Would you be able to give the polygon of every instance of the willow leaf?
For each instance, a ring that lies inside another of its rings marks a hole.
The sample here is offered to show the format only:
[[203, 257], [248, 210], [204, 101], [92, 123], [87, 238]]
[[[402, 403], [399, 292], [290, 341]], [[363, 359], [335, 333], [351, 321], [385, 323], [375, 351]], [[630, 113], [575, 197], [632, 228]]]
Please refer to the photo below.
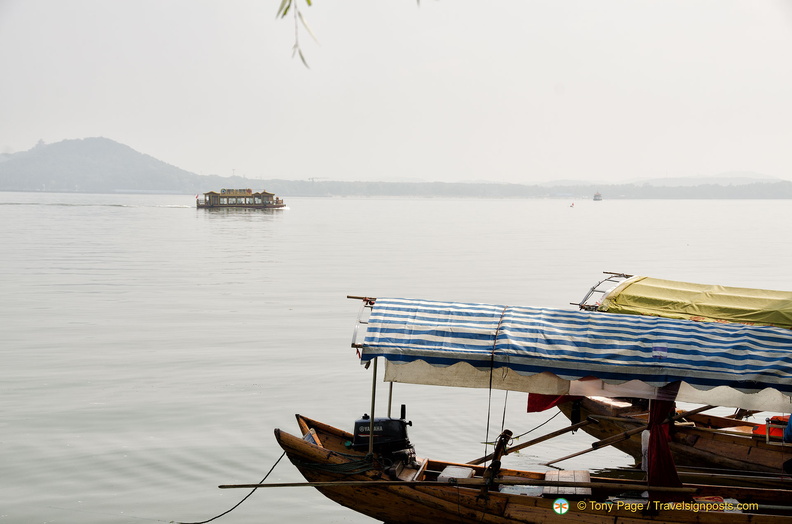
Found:
[[277, 16], [281, 18], [285, 17], [289, 11], [292, 4], [292, 0], [282, 0], [277, 12]]
[[298, 16], [300, 21], [310, 36], [311, 36], [314, 41], [318, 43], [318, 41], [316, 37], [308, 25], [302, 14], [302, 12], [298, 11]]
[[310, 69], [310, 68], [305, 59], [301, 50], [299, 49], [298, 48], [298, 53], [301, 60], [306, 68]]

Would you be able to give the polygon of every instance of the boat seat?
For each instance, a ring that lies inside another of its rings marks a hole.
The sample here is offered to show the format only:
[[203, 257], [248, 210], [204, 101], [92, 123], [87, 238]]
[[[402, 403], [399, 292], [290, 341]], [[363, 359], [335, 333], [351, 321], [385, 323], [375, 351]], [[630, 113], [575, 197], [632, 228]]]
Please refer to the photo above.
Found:
[[450, 465], [445, 467], [438, 477], [437, 481], [447, 481], [453, 479], [459, 479], [472, 478], [475, 472], [474, 468], [470, 467]]
[[[541, 494], [546, 497], [554, 497], [563, 496], [571, 498], [584, 497], [591, 496], [591, 488], [585, 487], [559, 486], [545, 486]], [[545, 480], [550, 481], [577, 482], [590, 482], [590, 473], [585, 470], [561, 470], [559, 471], [547, 471], [545, 474]]]
[[418, 464], [418, 467], [414, 469], [412, 468], [405, 468], [404, 473], [405, 475], [403, 479], [400, 475], [401, 480], [412, 481], [419, 480], [423, 474], [427, 466], [428, 462], [428, 458], [419, 458], [415, 460]]

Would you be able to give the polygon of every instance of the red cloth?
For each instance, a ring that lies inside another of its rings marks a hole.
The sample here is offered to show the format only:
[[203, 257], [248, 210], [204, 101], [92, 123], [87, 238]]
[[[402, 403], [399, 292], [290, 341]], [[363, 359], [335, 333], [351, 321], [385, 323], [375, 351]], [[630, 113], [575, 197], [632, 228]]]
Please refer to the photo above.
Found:
[[527, 404], [527, 412], [535, 412], [544, 411], [558, 405], [573, 400], [578, 397], [567, 395], [552, 395], [529, 393]]
[[[647, 476], [649, 486], [682, 487], [669, 447], [670, 435], [669, 423], [665, 420], [673, 414], [675, 405], [674, 401], [660, 400], [652, 400], [650, 404], [649, 425], [650, 434], [648, 447]], [[667, 492], [649, 492], [651, 500], [670, 501], [681, 501], [690, 498], [684, 494]]]

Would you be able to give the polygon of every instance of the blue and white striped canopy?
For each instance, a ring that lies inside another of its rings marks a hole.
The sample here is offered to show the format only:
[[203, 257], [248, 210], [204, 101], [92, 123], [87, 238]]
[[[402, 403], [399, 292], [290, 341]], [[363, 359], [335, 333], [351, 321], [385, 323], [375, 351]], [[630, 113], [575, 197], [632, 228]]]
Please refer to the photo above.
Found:
[[[748, 394], [771, 388], [787, 396], [792, 393], [792, 331], [781, 328], [671, 319], [664, 318], [540, 308], [388, 298], [378, 298], [373, 306], [361, 350], [363, 362], [382, 356], [393, 364], [423, 362], [420, 373], [425, 376], [452, 366], [460, 370], [455, 377], [436, 382], [422, 378], [418, 382], [471, 387], [475, 373], [489, 373], [491, 386], [493, 371], [499, 376], [510, 374], [513, 386], [501, 388], [531, 391], [531, 385], [518, 385], [520, 379], [545, 373], [568, 382], [593, 377], [611, 385], [639, 380], [655, 388], [679, 381], [703, 391], [723, 385]], [[479, 379], [478, 386], [486, 387]]]

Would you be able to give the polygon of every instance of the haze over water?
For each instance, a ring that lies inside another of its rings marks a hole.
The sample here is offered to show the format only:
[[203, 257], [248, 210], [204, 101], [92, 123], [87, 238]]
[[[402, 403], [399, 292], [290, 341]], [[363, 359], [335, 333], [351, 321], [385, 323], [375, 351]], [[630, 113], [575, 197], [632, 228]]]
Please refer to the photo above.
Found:
[[[787, 201], [608, 201], [525, 200], [377, 199], [287, 198], [289, 209], [273, 212], [195, 210], [193, 196], [0, 193], [0, 284], [4, 293], [0, 313], [0, 465], [1, 521], [13, 523], [132, 523], [206, 520], [226, 510], [247, 494], [247, 490], [219, 490], [216, 485], [258, 482], [281, 454], [271, 432], [276, 427], [295, 433], [295, 412], [347, 429], [369, 408], [371, 375], [360, 366], [349, 342], [360, 304], [346, 295], [389, 296], [569, 308], [608, 270], [686, 281], [791, 290], [792, 247], [787, 239], [792, 210]], [[463, 462], [483, 455], [489, 392], [397, 384], [394, 403], [406, 403], [412, 441], [420, 455]], [[331, 503], [312, 489], [261, 490], [216, 523], [294, 522], [365, 523], [374, 521]], [[536, 464], [586, 448], [593, 439], [581, 432], [509, 456], [506, 466], [545, 469]], [[525, 414], [525, 394], [511, 393], [506, 406], [506, 427], [519, 434], [541, 424], [556, 412]], [[560, 464], [580, 469], [632, 464], [627, 456], [610, 448]], [[506, 394], [493, 393], [490, 437], [500, 430]], [[282, 460], [267, 481], [301, 481], [292, 464]], [[533, 434], [538, 435], [567, 425], [561, 415]]]

